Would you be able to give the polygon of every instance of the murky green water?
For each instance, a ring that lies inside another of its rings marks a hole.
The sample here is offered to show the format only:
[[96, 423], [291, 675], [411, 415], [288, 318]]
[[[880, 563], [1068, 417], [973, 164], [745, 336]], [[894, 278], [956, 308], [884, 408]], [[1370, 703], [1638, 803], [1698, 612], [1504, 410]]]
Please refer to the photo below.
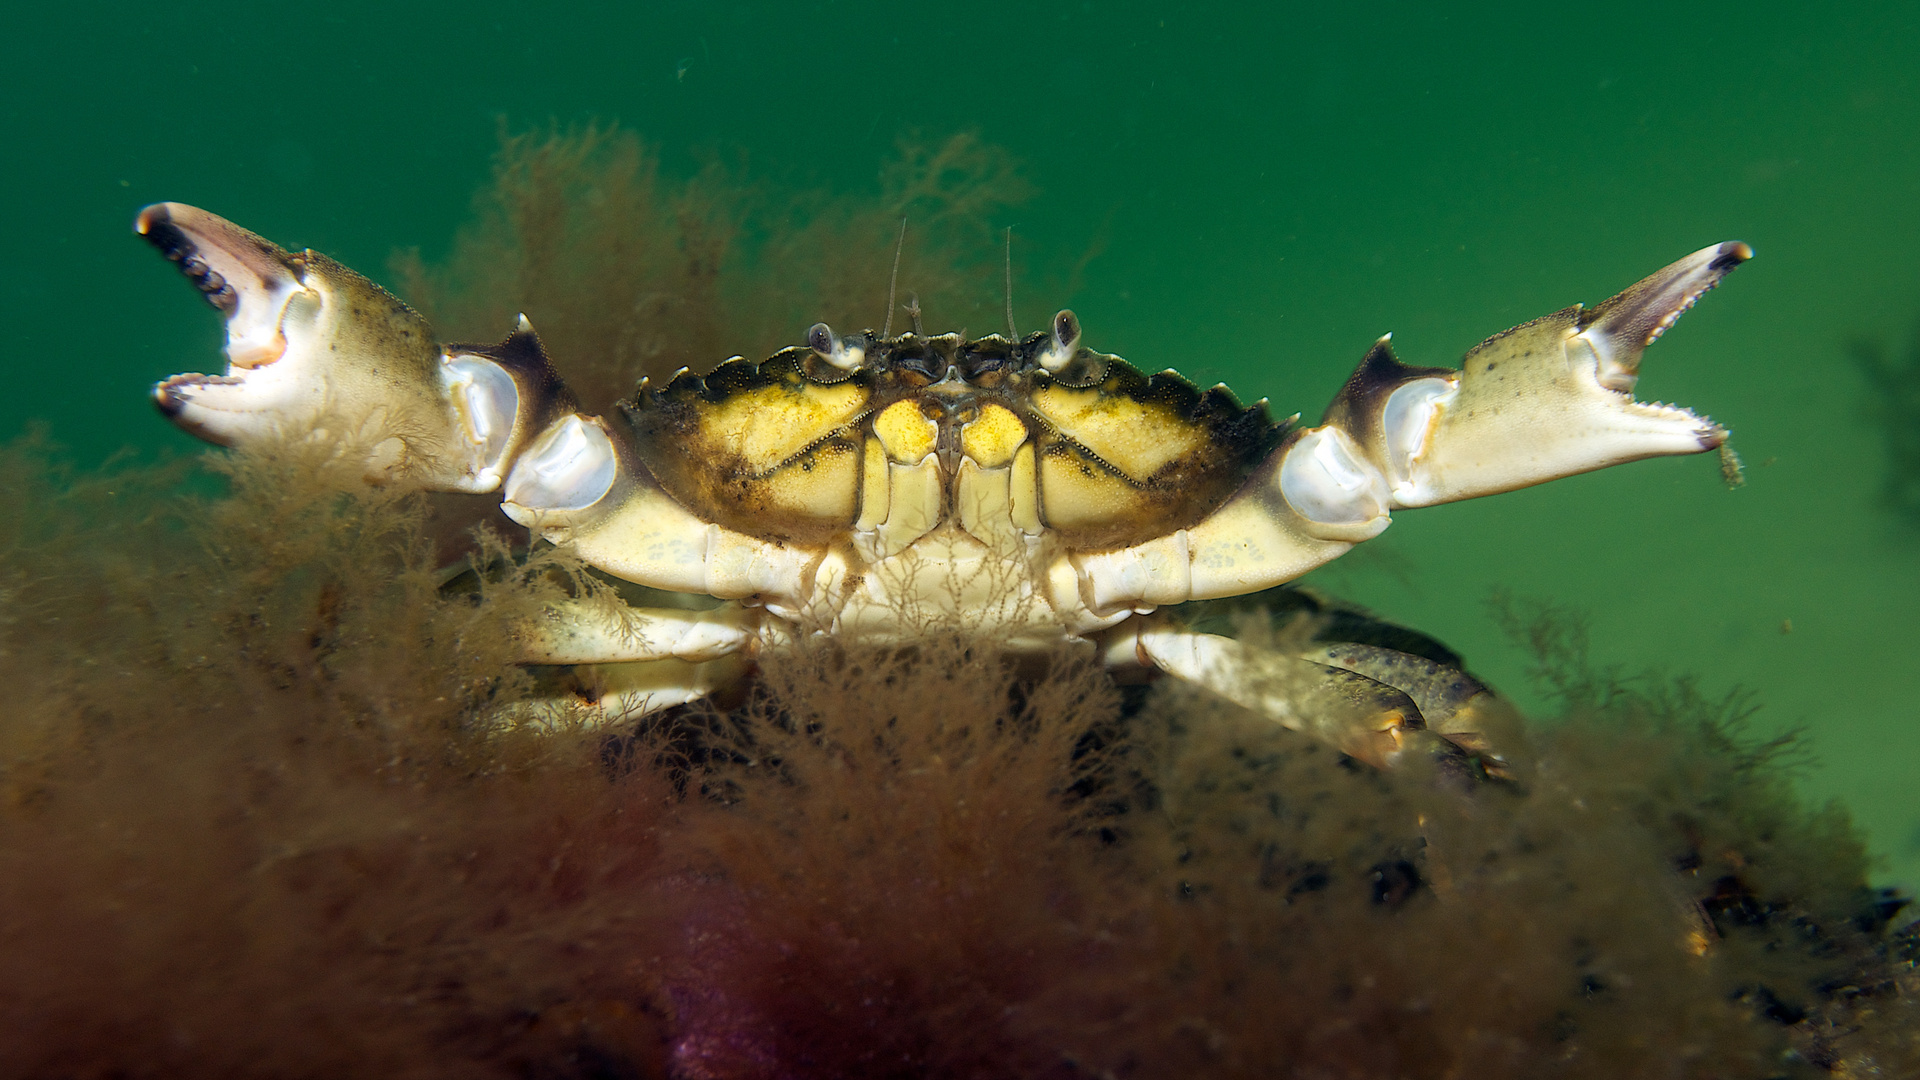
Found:
[[1373, 5], [1354, 17], [1308, 8], [1026, 3], [903, 15], [894, 4], [616, 4], [537, 15], [503, 3], [435, 7], [45, 6], [15, 13], [0, 48], [0, 185], [8, 210], [0, 268], [11, 360], [0, 433], [40, 418], [84, 459], [121, 447], [186, 446], [145, 402], [150, 380], [215, 362], [217, 323], [126, 229], [138, 206], [165, 198], [197, 203], [287, 243], [313, 246], [376, 273], [396, 246], [443, 251], [485, 174], [498, 126], [614, 117], [665, 146], [671, 166], [691, 170], [701, 149], [739, 152], [776, 182], [862, 190], [900, 133], [973, 129], [1018, 155], [1040, 194], [1010, 219], [1028, 265], [1061, 270], [1104, 241], [1073, 296], [1020, 296], [1025, 321], [1071, 303], [1096, 346], [1316, 415], [1374, 336], [1390, 330], [1408, 362], [1447, 364], [1485, 335], [1577, 300], [1595, 301], [1675, 257], [1720, 239], [1747, 239], [1760, 254], [1651, 353], [1640, 393], [1697, 407], [1733, 427], [1751, 482], [1729, 494], [1709, 458], [1644, 463], [1473, 504], [1403, 514], [1389, 534], [1327, 575], [1327, 584], [1452, 642], [1499, 685], [1525, 698], [1524, 659], [1498, 636], [1484, 602], [1496, 585], [1590, 610], [1597, 652], [1608, 661], [1697, 673], [1707, 688], [1756, 690], [1768, 725], [1807, 724], [1821, 765], [1804, 782], [1814, 798], [1844, 798], [1871, 833], [1888, 880], [1920, 884], [1920, 662], [1920, 539], [1875, 510], [1879, 449], [1845, 345], [1859, 335], [1896, 339], [1920, 316], [1920, 272], [1909, 252], [1920, 229], [1920, 14], [1910, 5], [1851, 5], [1837, 16], [1796, 5], [1660, 5], [1438, 13], [1428, 5]]

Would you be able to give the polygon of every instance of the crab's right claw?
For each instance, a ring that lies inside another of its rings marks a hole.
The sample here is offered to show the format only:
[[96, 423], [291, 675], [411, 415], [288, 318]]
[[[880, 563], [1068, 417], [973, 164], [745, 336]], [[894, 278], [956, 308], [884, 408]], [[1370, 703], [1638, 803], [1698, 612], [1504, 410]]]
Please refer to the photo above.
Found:
[[1344, 456], [1366, 459], [1385, 481], [1381, 509], [1425, 506], [1502, 492], [1634, 460], [1718, 449], [1728, 436], [1725, 428], [1682, 407], [1636, 401], [1632, 394], [1643, 352], [1707, 291], [1753, 253], [1745, 243], [1731, 242], [1708, 247], [1668, 266], [1591, 309], [1576, 305], [1494, 336], [1467, 353], [1461, 372], [1401, 365], [1383, 338], [1366, 358], [1327, 413], [1320, 437], [1341, 443]]
[[365, 477], [377, 481], [401, 479], [432, 488], [485, 492], [499, 487], [521, 449], [573, 404], [525, 321], [500, 345], [441, 347], [421, 316], [369, 280], [316, 251], [291, 252], [214, 214], [178, 203], [161, 203], [140, 211], [135, 229], [178, 267], [227, 321], [227, 365], [224, 374], [178, 374], [155, 385], [155, 403], [174, 423], [210, 442], [241, 446], [312, 432], [366, 451]]

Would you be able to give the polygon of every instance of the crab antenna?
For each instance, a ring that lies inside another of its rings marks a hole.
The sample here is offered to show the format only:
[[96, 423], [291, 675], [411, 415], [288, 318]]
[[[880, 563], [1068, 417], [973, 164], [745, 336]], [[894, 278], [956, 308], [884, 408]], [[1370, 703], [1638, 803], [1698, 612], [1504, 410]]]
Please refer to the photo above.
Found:
[[922, 311], [917, 298], [917, 293], [911, 293], [906, 309], [910, 315], [913, 326], [914, 335], [921, 337], [925, 336], [922, 318]]
[[1011, 269], [1011, 240], [1012, 228], [1008, 225], [1006, 232], [1004, 269], [1005, 273], [1005, 313], [1009, 339], [1018, 342], [1019, 336], [1014, 320], [1011, 293], [1012, 286]]
[[903, 215], [895, 250], [890, 278], [886, 314], [881, 337], [885, 339], [891, 336], [891, 325], [893, 318], [896, 296], [897, 277], [907, 228], [907, 217]]

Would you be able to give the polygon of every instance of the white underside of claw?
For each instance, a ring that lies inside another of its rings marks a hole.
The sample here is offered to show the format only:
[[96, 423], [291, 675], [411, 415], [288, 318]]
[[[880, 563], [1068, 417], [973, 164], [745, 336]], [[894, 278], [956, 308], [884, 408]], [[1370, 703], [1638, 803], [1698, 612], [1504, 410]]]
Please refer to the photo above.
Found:
[[611, 490], [618, 472], [618, 461], [610, 439], [597, 419], [590, 420], [573, 413], [547, 428], [516, 462], [506, 481], [503, 509], [514, 521], [531, 528], [546, 514], [578, 512], [594, 506]]
[[1303, 517], [1317, 524], [1340, 526], [1363, 525], [1384, 517], [1388, 497], [1383, 479], [1345, 432], [1334, 426], [1311, 429], [1291, 448], [1280, 468], [1280, 488], [1287, 502]]
[[505, 477], [505, 456], [510, 446], [520, 403], [519, 388], [510, 374], [499, 364], [482, 356], [464, 354], [443, 358], [442, 384], [454, 414], [455, 429], [463, 438], [470, 454], [461, 490], [478, 493], [489, 492], [499, 487]]
[[281, 358], [289, 346], [282, 325], [287, 305], [294, 296], [309, 291], [298, 281], [288, 276], [261, 283], [254, 288], [238, 289], [239, 303], [227, 322], [227, 353], [230, 365], [239, 369], [251, 369], [273, 364]]
[[1615, 355], [1614, 340], [1597, 325], [1569, 339], [1567, 347], [1570, 362], [1579, 363], [1584, 359], [1592, 364], [1595, 380], [1602, 387], [1630, 397], [1638, 380], [1637, 361], [1631, 366]]
[[1397, 507], [1418, 499], [1420, 485], [1415, 478], [1432, 445], [1432, 436], [1440, 417], [1458, 396], [1459, 378], [1428, 377], [1409, 382], [1392, 391], [1384, 405], [1381, 422], [1393, 501]]
[[282, 338], [282, 350], [274, 362], [248, 367], [233, 364], [226, 374], [214, 376], [192, 373], [174, 376], [154, 386], [155, 405], [186, 428], [210, 440], [230, 445], [265, 437], [306, 423], [322, 411], [328, 395], [326, 380], [308, 355], [306, 342], [286, 343]]
[[1598, 386], [1616, 396], [1609, 403], [1618, 416], [1634, 417], [1633, 421], [1614, 420], [1620, 433], [1658, 441], [1661, 453], [1684, 454], [1714, 448], [1723, 434], [1714, 422], [1685, 408], [1658, 402], [1644, 402], [1633, 399], [1632, 391], [1638, 380], [1637, 360], [1631, 369], [1615, 356], [1614, 343], [1606, 334], [1591, 329], [1568, 339], [1566, 349], [1568, 364], [1591, 375]]

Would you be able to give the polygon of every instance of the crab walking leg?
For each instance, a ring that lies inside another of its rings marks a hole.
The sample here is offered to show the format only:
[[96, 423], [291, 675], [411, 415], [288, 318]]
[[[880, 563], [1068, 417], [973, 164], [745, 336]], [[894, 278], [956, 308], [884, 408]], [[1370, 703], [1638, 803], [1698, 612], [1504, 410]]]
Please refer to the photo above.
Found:
[[1494, 772], [1501, 768], [1501, 758], [1487, 729], [1500, 723], [1489, 715], [1494, 709], [1494, 696], [1485, 685], [1458, 668], [1420, 656], [1388, 648], [1356, 642], [1335, 641], [1314, 644], [1299, 654], [1301, 660], [1330, 668], [1343, 670], [1403, 691], [1419, 711], [1426, 728], [1468, 752], [1487, 759], [1483, 764]]
[[545, 692], [488, 715], [487, 720], [495, 729], [518, 728], [556, 730], [570, 726], [603, 727], [636, 720], [665, 709], [698, 701], [741, 682], [749, 670], [749, 662], [739, 655], [730, 655], [698, 662], [671, 658], [640, 662], [581, 665], [544, 681], [565, 684], [545, 687]]
[[1419, 708], [1405, 691], [1359, 673], [1240, 642], [1232, 638], [1179, 628], [1158, 619], [1137, 619], [1116, 629], [1107, 639], [1104, 655], [1109, 666], [1143, 663], [1201, 687], [1293, 730], [1310, 734], [1361, 761], [1384, 769], [1396, 763], [1407, 749], [1425, 743], [1420, 737], [1426, 726]]
[[552, 604], [526, 626], [522, 658], [525, 663], [562, 665], [613, 663], [675, 659], [697, 663], [750, 651], [761, 633], [765, 613], [735, 604], [699, 611], [631, 607], [617, 602], [571, 600]]

